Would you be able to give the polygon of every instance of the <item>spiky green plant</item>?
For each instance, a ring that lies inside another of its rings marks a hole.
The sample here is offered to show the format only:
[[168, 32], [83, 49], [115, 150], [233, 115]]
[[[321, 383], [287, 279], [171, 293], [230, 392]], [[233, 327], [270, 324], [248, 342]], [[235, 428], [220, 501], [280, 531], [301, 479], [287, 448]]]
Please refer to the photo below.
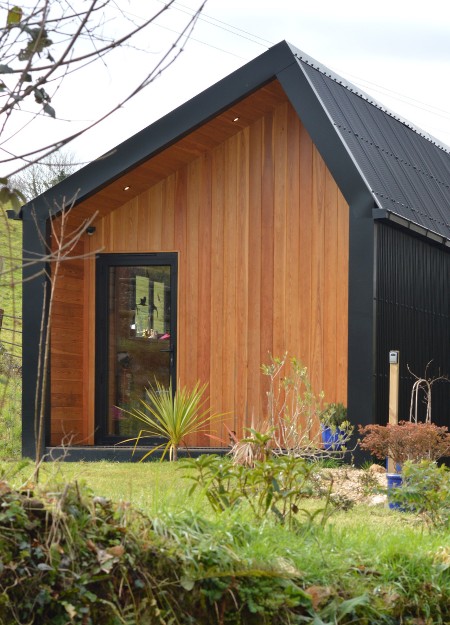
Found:
[[206, 426], [211, 420], [220, 416], [219, 414], [211, 414], [210, 407], [204, 407], [208, 399], [203, 397], [208, 384], [200, 385], [199, 380], [191, 390], [186, 387], [178, 388], [173, 395], [171, 382], [168, 389], [155, 380], [155, 385], [146, 389], [147, 399], [141, 400], [142, 408], [135, 408], [127, 413], [144, 423], [145, 427], [141, 429], [137, 437], [122, 442], [134, 441], [134, 452], [142, 437], [150, 436], [160, 436], [168, 440], [153, 448], [143, 456], [142, 461], [157, 450], [163, 449], [161, 460], [169, 453], [169, 460], [176, 461], [178, 457], [178, 449], [188, 435], [206, 430]]

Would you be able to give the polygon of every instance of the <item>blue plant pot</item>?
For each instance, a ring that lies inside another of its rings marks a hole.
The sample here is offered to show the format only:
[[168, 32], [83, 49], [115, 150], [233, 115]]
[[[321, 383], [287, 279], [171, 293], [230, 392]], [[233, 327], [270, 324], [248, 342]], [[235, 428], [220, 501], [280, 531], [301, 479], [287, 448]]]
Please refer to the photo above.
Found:
[[[400, 474], [402, 470], [402, 466], [400, 463], [396, 463], [395, 466], [395, 473], [396, 473]], [[389, 460], [390, 459], [386, 458], [385, 465], [386, 471], [388, 471], [388, 466]]]
[[323, 446], [325, 450], [341, 450], [341, 445], [338, 440], [343, 436], [344, 432], [338, 428], [334, 432], [331, 428], [322, 426], [321, 430], [322, 436], [322, 440]]
[[403, 511], [403, 509], [399, 503], [393, 501], [392, 497], [392, 493], [393, 489], [400, 487], [402, 484], [403, 479], [401, 474], [395, 473], [389, 473], [385, 476], [387, 476], [388, 502], [389, 508], [394, 510]]

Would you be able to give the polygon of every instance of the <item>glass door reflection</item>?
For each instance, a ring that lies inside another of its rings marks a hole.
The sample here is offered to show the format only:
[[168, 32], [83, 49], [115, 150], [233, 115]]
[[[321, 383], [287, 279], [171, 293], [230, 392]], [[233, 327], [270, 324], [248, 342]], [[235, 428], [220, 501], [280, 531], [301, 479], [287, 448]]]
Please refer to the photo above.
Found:
[[98, 347], [103, 354], [99, 354], [99, 366], [106, 365], [98, 390], [100, 398], [97, 404], [98, 410], [103, 416], [99, 434], [100, 442], [112, 442], [137, 436], [142, 428], [141, 422], [127, 413], [136, 407], [142, 409], [141, 400], [146, 399], [146, 389], [157, 381], [169, 392], [170, 380], [174, 388], [175, 319], [176, 297], [174, 290], [176, 286], [174, 262], [141, 264], [136, 265], [120, 263], [119, 255], [106, 255], [99, 257], [103, 270], [97, 274], [107, 283], [103, 292], [107, 300], [106, 328], [97, 328], [99, 335]]

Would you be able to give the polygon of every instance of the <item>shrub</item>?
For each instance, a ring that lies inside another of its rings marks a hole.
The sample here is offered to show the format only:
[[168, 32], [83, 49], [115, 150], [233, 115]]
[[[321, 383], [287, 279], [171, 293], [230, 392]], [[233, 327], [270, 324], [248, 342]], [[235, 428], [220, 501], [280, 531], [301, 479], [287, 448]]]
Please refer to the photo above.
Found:
[[406, 461], [418, 462], [424, 459], [434, 461], [450, 454], [450, 435], [447, 427], [439, 427], [431, 423], [417, 423], [406, 421], [402, 421], [397, 424], [389, 424], [385, 426], [375, 425], [359, 426], [359, 432], [363, 437], [359, 444], [361, 448], [368, 451], [378, 458], [382, 460], [389, 456], [397, 464], [403, 465]]
[[[273, 457], [264, 461], [255, 461], [252, 467], [239, 464], [234, 464], [227, 459], [212, 455], [203, 455], [196, 459], [183, 460], [181, 468], [192, 471], [191, 475], [186, 476], [194, 482], [190, 492], [202, 487], [213, 510], [219, 513], [234, 508], [244, 502], [252, 512], [256, 520], [261, 521], [270, 513], [276, 521], [291, 529], [299, 527], [298, 516], [302, 512], [308, 520], [307, 524], [311, 523], [313, 519], [307, 511], [300, 508], [301, 501], [314, 495], [317, 489], [312, 477], [318, 466], [302, 458], [290, 455]], [[330, 514], [331, 493], [332, 481], [327, 492], [321, 494], [326, 496], [326, 506], [318, 512], [323, 525]]]
[[434, 462], [424, 460], [419, 463], [407, 462], [403, 468], [403, 481], [401, 487], [393, 489], [391, 494], [392, 500], [399, 504], [402, 510], [414, 512], [421, 515], [430, 525], [441, 529], [450, 528], [450, 471], [445, 465], [439, 466]]
[[332, 428], [336, 429], [342, 426], [346, 426], [348, 422], [347, 419], [347, 410], [345, 406], [341, 403], [332, 403], [327, 405], [326, 409], [321, 413], [320, 417], [320, 421], [323, 426]]
[[[272, 433], [273, 447], [281, 454], [288, 453], [313, 458], [328, 456], [342, 456], [347, 450], [346, 446], [350, 441], [353, 430], [353, 426], [346, 419], [342, 417], [346, 410], [342, 404], [330, 404], [324, 411], [324, 395], [323, 391], [316, 394], [312, 387], [307, 367], [294, 357], [288, 359], [287, 352], [281, 357], [271, 357], [271, 363], [261, 367], [263, 373], [269, 380], [269, 389], [267, 393], [268, 407], [267, 430]], [[326, 418], [334, 421], [334, 413], [339, 423], [339, 434], [337, 443], [327, 449], [323, 449], [320, 428], [320, 422]]]

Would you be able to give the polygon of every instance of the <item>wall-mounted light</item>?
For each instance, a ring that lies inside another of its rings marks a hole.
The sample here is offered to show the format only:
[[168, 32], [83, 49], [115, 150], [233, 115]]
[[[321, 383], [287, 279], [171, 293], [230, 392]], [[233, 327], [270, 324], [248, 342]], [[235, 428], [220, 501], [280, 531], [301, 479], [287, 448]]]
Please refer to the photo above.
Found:
[[239, 117], [235, 117], [233, 120], [233, 122], [235, 122], [239, 121]]
[[128, 191], [131, 187], [128, 185], [124, 187], [123, 190], [124, 191]]
[[86, 228], [86, 233], [90, 236], [91, 236], [95, 233], [96, 229], [96, 227], [91, 225]]

